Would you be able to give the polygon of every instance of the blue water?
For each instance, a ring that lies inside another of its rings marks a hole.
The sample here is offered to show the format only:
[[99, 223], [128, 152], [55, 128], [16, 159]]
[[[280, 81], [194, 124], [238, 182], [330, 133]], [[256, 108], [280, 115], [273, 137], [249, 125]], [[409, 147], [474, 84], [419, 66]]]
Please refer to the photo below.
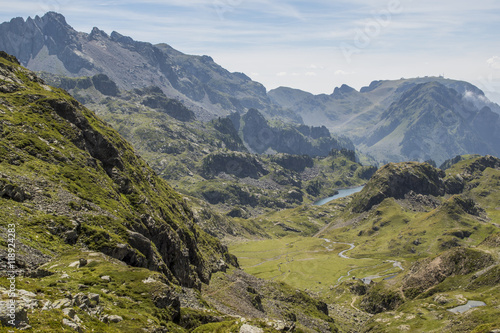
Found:
[[485, 303], [481, 301], [468, 301], [468, 303], [464, 305], [458, 306], [454, 308], [447, 310], [454, 313], [462, 313], [472, 308], [478, 307], [481, 306], [486, 306], [486, 303]]
[[333, 196], [322, 199], [313, 203], [313, 205], [314, 205], [318, 206], [323, 205], [335, 199], [336, 199], [348, 196], [361, 191], [364, 187], [364, 186], [365, 185], [354, 188], [340, 190], [338, 191], [339, 193]]

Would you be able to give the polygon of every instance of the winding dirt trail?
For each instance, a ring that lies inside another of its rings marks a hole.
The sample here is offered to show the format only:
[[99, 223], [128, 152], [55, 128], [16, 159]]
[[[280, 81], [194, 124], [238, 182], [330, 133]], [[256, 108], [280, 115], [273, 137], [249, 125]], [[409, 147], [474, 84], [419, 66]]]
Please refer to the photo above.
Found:
[[[354, 258], [348, 257], [345, 253], [352, 250], [356, 247], [354, 243], [342, 242], [336, 242], [325, 238], [321, 238], [328, 244], [336, 244], [349, 245], [349, 249], [346, 249], [339, 252], [338, 256], [345, 259], [351, 259], [356, 260], [361, 258]], [[343, 278], [349, 277], [353, 271], [370, 267], [376, 267], [382, 265], [379, 263], [372, 266], [367, 266], [354, 268], [348, 271], [346, 275], [341, 276], [338, 280], [339, 284]], [[380, 275], [391, 269], [387, 270], [379, 273], [375, 275], [365, 277], [362, 280], [366, 279], [368, 281], [378, 278], [389, 277], [394, 276], [394, 274], [390, 274]], [[401, 263], [395, 260], [387, 260], [385, 261], [393, 263], [393, 267], [399, 268], [402, 272], [404, 269]], [[327, 250], [330, 250], [326, 245]], [[368, 257], [363, 259], [369, 259]]]

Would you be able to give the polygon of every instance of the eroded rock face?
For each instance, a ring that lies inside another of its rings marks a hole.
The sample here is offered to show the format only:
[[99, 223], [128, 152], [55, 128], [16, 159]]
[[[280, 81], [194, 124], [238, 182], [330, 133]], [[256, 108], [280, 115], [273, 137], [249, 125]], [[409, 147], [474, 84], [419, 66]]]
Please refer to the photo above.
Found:
[[157, 308], [162, 309], [168, 308], [172, 317], [172, 321], [179, 322], [181, 314], [181, 303], [178, 295], [176, 295], [174, 289], [164, 284], [160, 284], [159, 286], [155, 287], [151, 295], [153, 302]]
[[[467, 183], [479, 177], [487, 168], [500, 169], [500, 159], [490, 155], [485, 155], [487, 156], [476, 157], [476, 159], [457, 174], [449, 176], [445, 180], [445, 191], [449, 194], [458, 194], [467, 189]], [[458, 156], [453, 159], [446, 161], [443, 165], [443, 167], [448, 168], [465, 159], [461, 156]]]
[[97, 74], [92, 77], [92, 82], [95, 88], [104, 95], [109, 96], [116, 96], [119, 94], [119, 90], [115, 82], [110, 79], [107, 75], [103, 74]]
[[[289, 287], [283, 283], [276, 283], [256, 278], [240, 270], [233, 270], [222, 277], [220, 276], [212, 280], [210, 284], [203, 287], [202, 293], [210, 304], [214, 306], [217, 310], [246, 318], [258, 318], [265, 319], [267, 326], [276, 330], [286, 332], [293, 332], [296, 325], [303, 327], [315, 332], [337, 332], [333, 319], [328, 316], [328, 307], [326, 303], [313, 298], [306, 293]], [[311, 318], [313, 313], [320, 315], [315, 318]], [[320, 316], [323, 320], [318, 320]]]
[[[42, 17], [37, 16], [33, 19], [29, 18], [25, 21], [19, 17], [0, 25], [0, 43], [5, 51], [11, 54], [15, 54], [23, 65], [27, 65], [29, 61], [33, 58], [45, 47], [49, 54], [55, 54], [61, 61], [69, 72], [76, 73], [83, 69], [92, 69], [93, 65], [89, 60], [82, 57], [80, 52], [82, 47], [78, 40], [78, 33], [69, 26], [62, 15], [50, 12]], [[20, 40], [19, 36], [24, 36]]]
[[170, 99], [162, 92], [160, 88], [156, 88], [158, 89], [152, 91], [152, 89], [149, 90], [150, 93], [144, 97], [141, 103], [146, 106], [156, 109], [169, 115], [178, 120], [183, 121], [190, 121], [195, 119], [195, 115], [192, 111], [187, 108], [180, 102], [174, 99]]
[[385, 289], [381, 287], [373, 287], [368, 290], [367, 294], [363, 298], [360, 307], [369, 313], [375, 314], [380, 313], [386, 311], [393, 310], [399, 306], [403, 301], [402, 297], [398, 292], [391, 290]]
[[271, 160], [276, 163], [285, 168], [291, 170], [298, 172], [304, 171], [306, 167], [312, 167], [314, 164], [313, 160], [310, 156], [306, 155], [296, 155], [282, 154], [278, 154], [273, 156]]
[[11, 199], [18, 202], [22, 202], [30, 198], [30, 195], [21, 187], [17, 185], [12, 183], [5, 179], [0, 179], [0, 197]]
[[328, 156], [332, 149], [337, 149], [346, 148], [354, 150], [354, 147], [350, 141], [342, 142], [332, 137], [328, 129], [324, 127], [311, 127], [303, 125], [271, 126], [260, 111], [252, 108], [240, 118], [244, 121], [241, 129], [244, 140], [252, 150], [258, 153], [264, 153], [270, 151], [281, 153], [300, 155], [319, 156]]
[[467, 167], [465, 171], [461, 175], [467, 179], [471, 179], [479, 173], [483, 172], [487, 168], [500, 169], [500, 158], [495, 157], [490, 155], [486, 155], [477, 159]]

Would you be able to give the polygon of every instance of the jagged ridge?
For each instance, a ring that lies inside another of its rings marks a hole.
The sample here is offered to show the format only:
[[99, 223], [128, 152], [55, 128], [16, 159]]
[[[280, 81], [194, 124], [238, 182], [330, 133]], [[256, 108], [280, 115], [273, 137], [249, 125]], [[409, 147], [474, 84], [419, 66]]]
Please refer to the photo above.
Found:
[[207, 120], [219, 116], [224, 116], [233, 111], [243, 112], [248, 108], [259, 108], [269, 114], [285, 116], [300, 121], [299, 117], [276, 106], [272, 105], [263, 86], [241, 73], [231, 73], [215, 63], [210, 56], [192, 56], [184, 54], [165, 44], [152, 45], [146, 42], [139, 42], [113, 31], [110, 35], [95, 27], [89, 34], [75, 31], [66, 21], [63, 15], [53, 12], [48, 12], [42, 17], [37, 16], [33, 19], [16, 18], [0, 25], [0, 49], [19, 58], [21, 63], [32, 70], [43, 71], [76, 77], [105, 74], [118, 84], [119, 88], [128, 90], [150, 86], [159, 86], [168, 97], [180, 100], [190, 109], [196, 113], [197, 118]]

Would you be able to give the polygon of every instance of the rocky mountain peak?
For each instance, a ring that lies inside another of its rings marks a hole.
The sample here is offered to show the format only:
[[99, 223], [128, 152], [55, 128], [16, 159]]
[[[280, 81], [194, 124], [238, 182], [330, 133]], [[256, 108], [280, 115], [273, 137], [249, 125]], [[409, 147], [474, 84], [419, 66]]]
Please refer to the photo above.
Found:
[[333, 97], [340, 98], [344, 95], [356, 91], [355, 89], [345, 84], [342, 84], [340, 88], [338, 87], [335, 88], [333, 93], [332, 94]]
[[131, 37], [125, 36], [115, 31], [112, 31], [110, 38], [114, 41], [124, 44], [128, 44], [130, 45], [134, 43], [134, 41]]
[[72, 29], [66, 21], [65, 17], [61, 14], [53, 11], [49, 11], [44, 15], [40, 19], [39, 16], [35, 16], [35, 21], [39, 20], [46, 23], [47, 22], [58, 22], [63, 26], [68, 27], [66, 28]]
[[100, 39], [98, 38], [106, 39], [110, 39], [109, 35], [103, 31], [96, 27], [93, 27], [92, 31], [91, 32], [88, 37], [89, 40]]

